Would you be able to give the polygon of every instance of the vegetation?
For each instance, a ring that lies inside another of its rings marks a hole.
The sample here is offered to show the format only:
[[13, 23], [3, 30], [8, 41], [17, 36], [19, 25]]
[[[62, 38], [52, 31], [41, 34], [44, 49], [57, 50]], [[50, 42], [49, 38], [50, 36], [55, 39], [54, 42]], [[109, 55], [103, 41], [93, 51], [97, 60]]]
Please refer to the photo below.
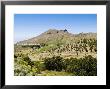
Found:
[[[85, 56], [84, 58], [76, 59], [78, 58], [63, 59], [63, 58], [59, 56], [55, 56], [51, 58], [47, 58], [43, 59], [45, 61], [41, 62], [43, 61], [32, 61], [27, 57], [29, 56], [25, 56], [22, 60], [22, 58], [18, 60], [15, 60], [15, 71], [14, 69], [15, 75], [24, 76], [31, 76], [42, 75], [46, 76], [47, 75], [51, 75], [51, 74], [52, 73], [55, 73], [55, 74], [52, 74], [53, 75], [61, 74], [62, 76], [62, 74], [65, 75], [65, 74], [67, 75], [68, 74], [76, 76], [96, 76], [97, 74], [97, 62], [96, 58], [93, 58], [93, 57], [89, 55], [90, 56]], [[48, 70], [49, 73], [47, 73]], [[46, 71], [47, 74], [45, 74]], [[54, 71], [52, 72], [49, 71]], [[56, 72], [56, 73], [54, 72], [57, 71]]]
[[88, 33], [72, 34], [67, 31], [60, 30], [62, 31], [56, 30], [50, 30], [44, 33], [43, 33], [37, 37], [25, 41], [19, 42], [16, 45], [15, 43], [14, 49], [15, 53], [14, 54], [14, 75], [17, 76], [96, 76], [97, 74], [97, 43], [96, 34], [92, 33]]

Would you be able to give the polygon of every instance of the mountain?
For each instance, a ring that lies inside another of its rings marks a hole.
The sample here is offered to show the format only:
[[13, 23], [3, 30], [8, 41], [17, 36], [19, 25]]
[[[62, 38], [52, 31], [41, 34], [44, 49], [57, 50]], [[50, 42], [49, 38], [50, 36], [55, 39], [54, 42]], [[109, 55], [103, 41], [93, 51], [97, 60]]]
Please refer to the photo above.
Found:
[[27, 44], [25, 45], [32, 44], [46, 44], [55, 43], [60, 41], [61, 42], [66, 43], [70, 41], [71, 42], [73, 42], [78, 39], [83, 38], [96, 38], [96, 33], [84, 33], [74, 34], [70, 33], [66, 30], [67, 29], [63, 30], [49, 29], [49, 30], [43, 33], [38, 36], [31, 38], [27, 40], [21, 41], [15, 44], [19, 45], [23, 45]]
[[97, 48], [97, 34], [95, 33], [90, 32], [88, 33], [82, 33], [84, 32], [77, 34], [73, 34], [69, 32], [66, 29], [64, 30], [49, 29], [49, 30], [43, 33], [38, 36], [31, 38], [27, 40], [21, 41], [15, 44], [14, 48], [15, 52], [16, 55], [23, 54], [28, 54], [29, 58], [32, 60], [41, 60], [46, 57], [53, 57], [54, 55], [56, 56], [60, 56], [64, 58], [78, 57], [80, 58], [86, 55], [91, 55], [96, 58], [97, 54], [96, 56]]

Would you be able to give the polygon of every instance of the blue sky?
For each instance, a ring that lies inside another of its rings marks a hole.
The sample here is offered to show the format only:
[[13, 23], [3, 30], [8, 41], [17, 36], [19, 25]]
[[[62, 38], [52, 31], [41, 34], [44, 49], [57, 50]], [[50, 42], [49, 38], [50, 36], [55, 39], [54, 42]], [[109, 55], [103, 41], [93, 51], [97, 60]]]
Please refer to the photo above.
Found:
[[48, 30], [49, 29], [56, 29], [61, 30], [66, 29], [71, 33], [75, 34], [83, 32], [85, 33], [90, 32], [97, 32], [97, 15], [95, 14], [15, 14], [14, 17], [14, 42], [16, 42], [31, 38], [32, 37], [38, 36], [40, 34]]

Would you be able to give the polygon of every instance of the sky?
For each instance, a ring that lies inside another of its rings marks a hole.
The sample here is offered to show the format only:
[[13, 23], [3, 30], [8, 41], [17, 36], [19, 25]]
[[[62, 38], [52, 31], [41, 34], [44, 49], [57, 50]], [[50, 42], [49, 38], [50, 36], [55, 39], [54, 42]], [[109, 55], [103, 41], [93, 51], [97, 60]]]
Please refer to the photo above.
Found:
[[20, 41], [24, 40], [37, 36], [46, 31], [50, 29], [55, 29], [62, 30], [67, 29], [68, 31], [69, 32], [75, 34], [81, 33], [81, 32], [85, 33], [90, 32], [97, 32], [97, 15], [95, 14], [15, 14], [14, 17], [14, 41], [15, 43]]

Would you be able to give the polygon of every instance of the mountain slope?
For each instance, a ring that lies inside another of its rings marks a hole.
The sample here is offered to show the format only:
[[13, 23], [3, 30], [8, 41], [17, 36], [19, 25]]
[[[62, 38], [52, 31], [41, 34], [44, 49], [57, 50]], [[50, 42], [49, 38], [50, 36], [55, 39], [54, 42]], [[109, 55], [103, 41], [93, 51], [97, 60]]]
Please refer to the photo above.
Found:
[[73, 34], [69, 33], [66, 29], [64, 30], [49, 29], [49, 30], [43, 33], [38, 36], [27, 40], [21, 41], [17, 43], [18, 45], [27, 44], [43, 44], [41, 43], [47, 44], [53, 42], [53, 41], [56, 42], [61, 41], [59, 42], [64, 41], [66, 41], [64, 43], [68, 41], [75, 41], [76, 39], [83, 38], [96, 38], [96, 33], [87, 33]]

